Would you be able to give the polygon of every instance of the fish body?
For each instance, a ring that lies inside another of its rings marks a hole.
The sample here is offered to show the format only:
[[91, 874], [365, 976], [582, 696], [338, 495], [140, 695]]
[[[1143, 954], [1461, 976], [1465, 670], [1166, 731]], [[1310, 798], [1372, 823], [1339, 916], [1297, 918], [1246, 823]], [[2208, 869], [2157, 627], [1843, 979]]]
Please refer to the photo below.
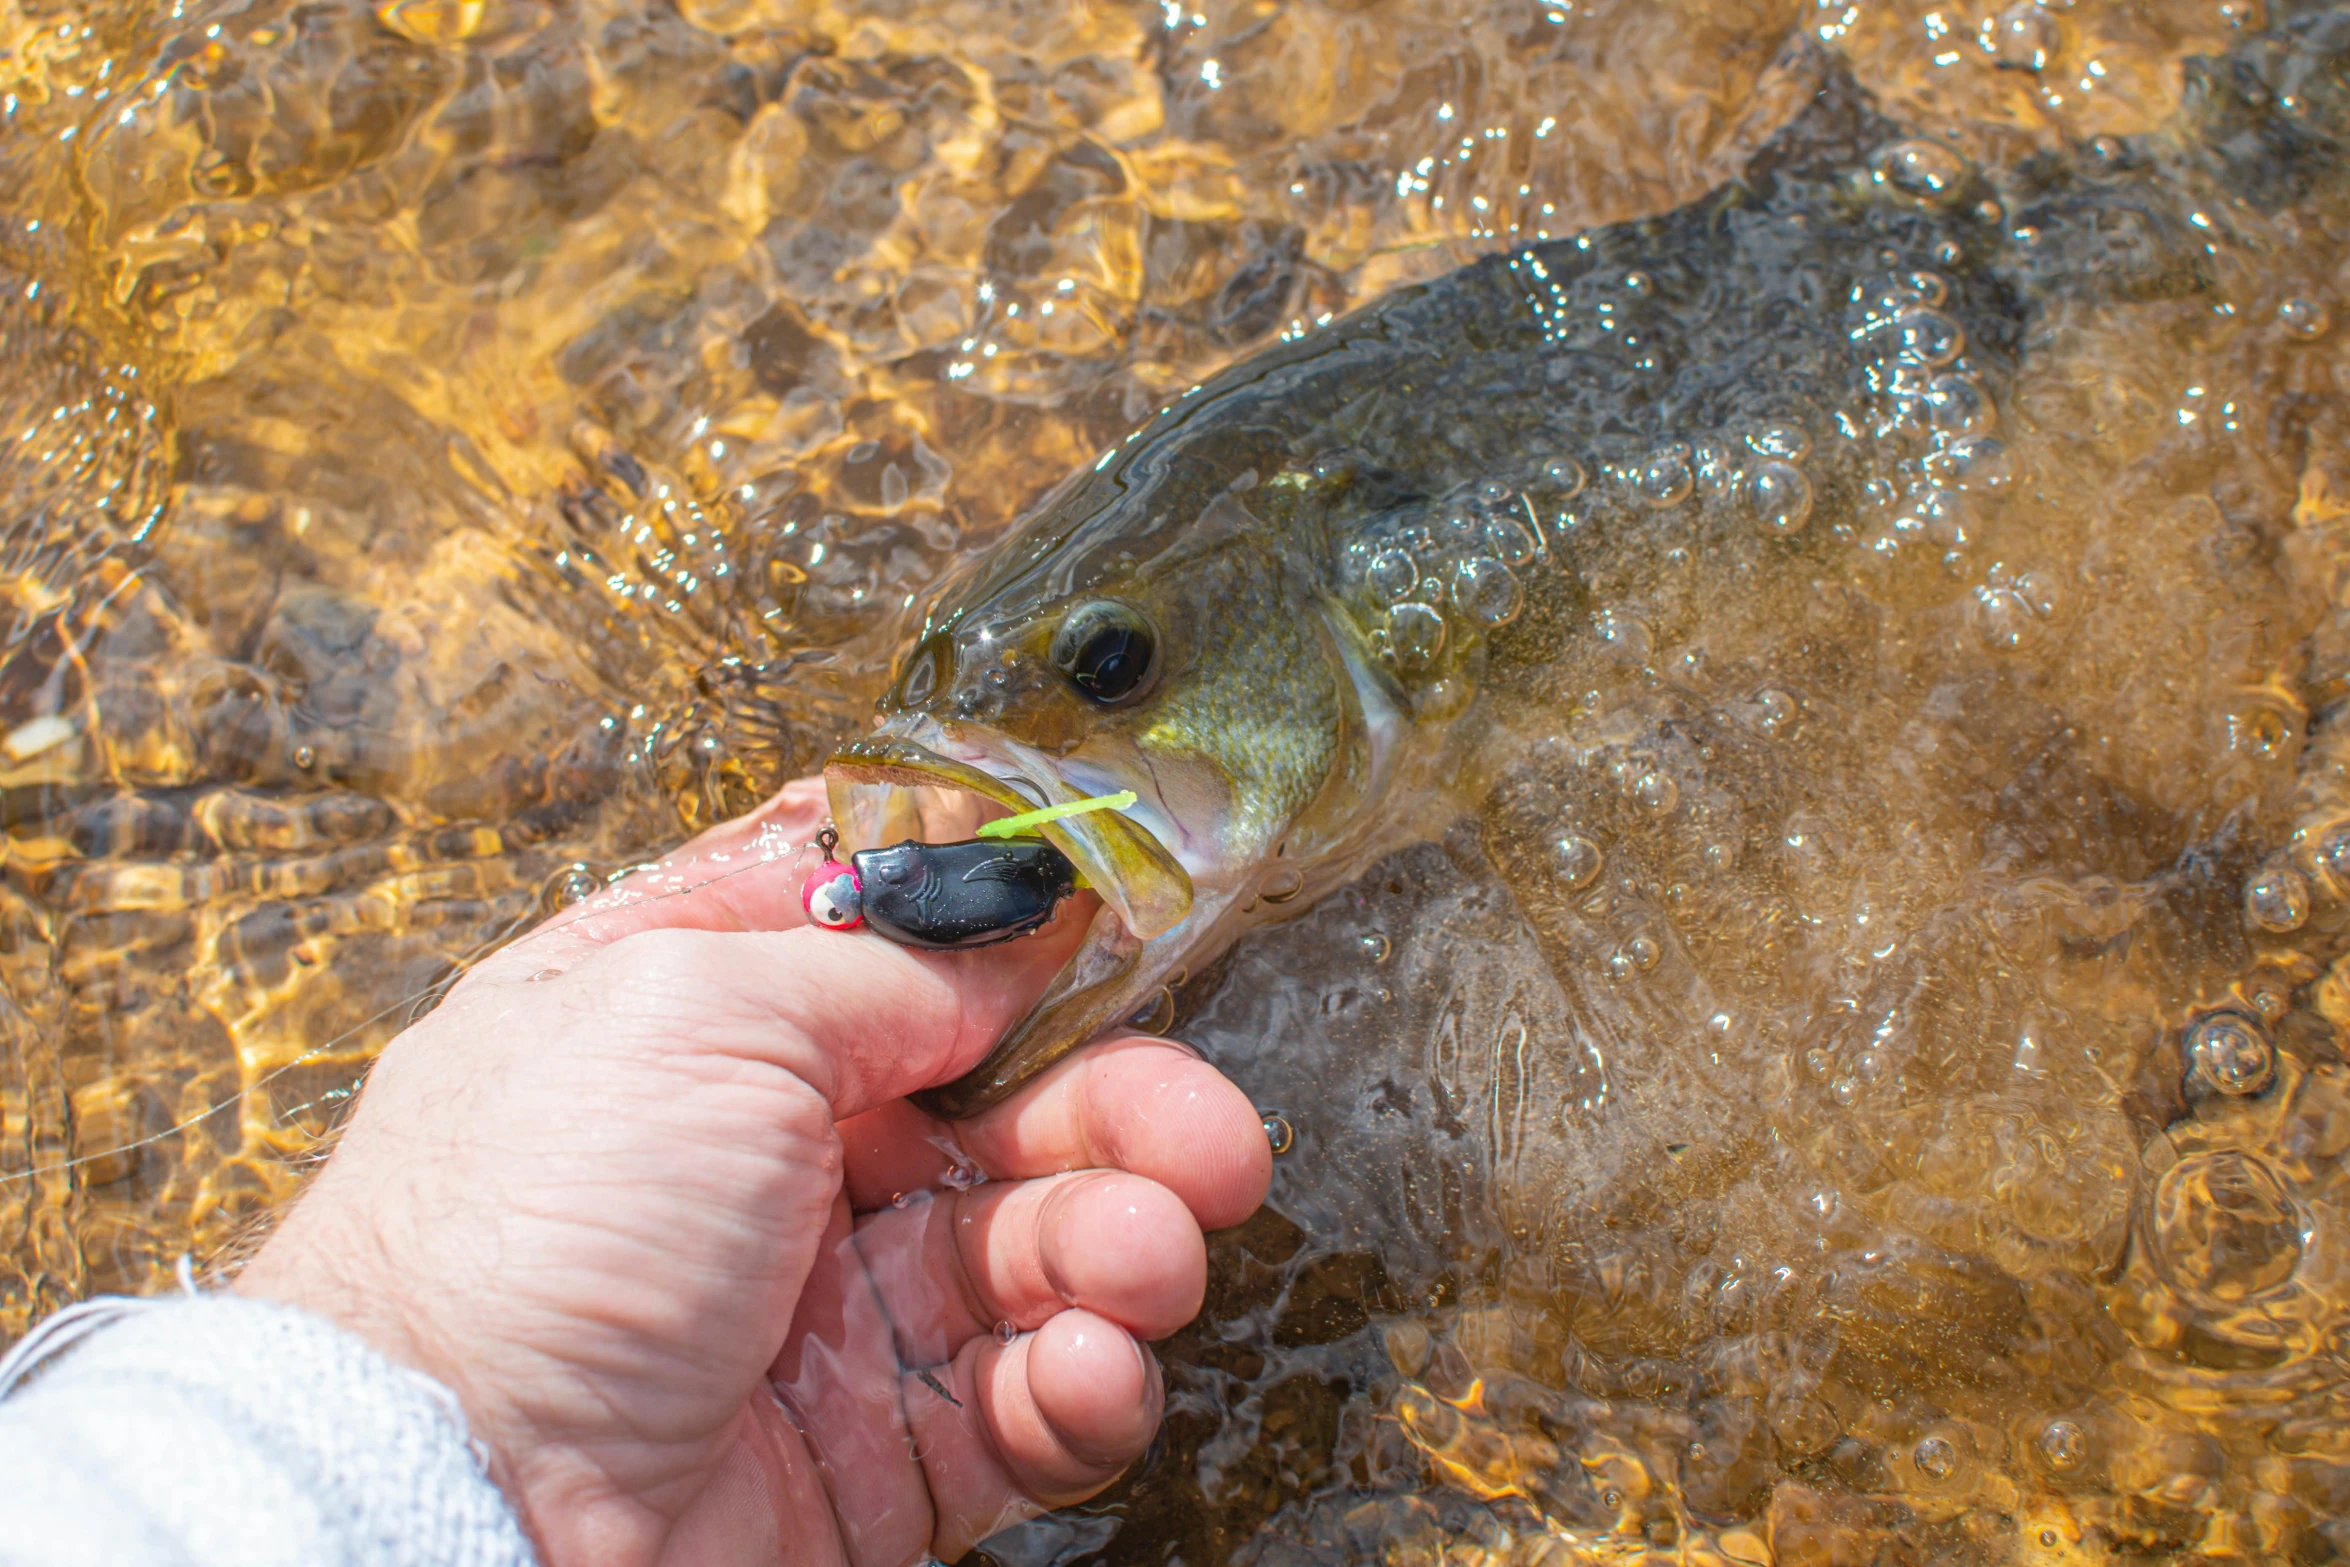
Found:
[[1694, 557], [1753, 594], [1685, 610], [1754, 622], [1820, 575], [1855, 583], [1882, 609], [1949, 601], [1948, 565], [2015, 478], [2003, 431], [2028, 336], [2049, 312], [2190, 295], [2211, 282], [2211, 212], [2306, 200], [2335, 176], [2345, 27], [2328, 12], [2298, 18], [2193, 71], [2183, 120], [2159, 134], [2021, 165], [1995, 184], [1945, 144], [1905, 133], [1822, 56], [1812, 103], [1755, 156], [1741, 180], [1671, 214], [1493, 255], [1263, 352], [1192, 389], [1056, 491], [932, 605], [883, 702], [877, 733], [838, 752], [828, 767], [836, 817], [852, 845], [922, 830], [943, 788], [1017, 809], [1132, 788], [1138, 805], [1045, 828], [1106, 903], [1085, 948], [1038, 1007], [975, 1072], [937, 1096], [950, 1112], [986, 1104], [1209, 960], [1250, 924], [1309, 902], [1412, 832], [1431, 801], [1491, 787], [1490, 741], [1548, 715], [1596, 712], [1627, 669], [1610, 631], [1613, 602], [1655, 593]]

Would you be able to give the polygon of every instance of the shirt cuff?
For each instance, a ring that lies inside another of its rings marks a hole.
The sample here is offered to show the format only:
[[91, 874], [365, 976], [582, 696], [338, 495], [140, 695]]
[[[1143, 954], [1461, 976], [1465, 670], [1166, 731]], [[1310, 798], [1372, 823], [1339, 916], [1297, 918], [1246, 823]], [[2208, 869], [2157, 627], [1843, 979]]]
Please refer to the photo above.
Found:
[[299, 1309], [224, 1294], [150, 1300], [104, 1298], [57, 1313], [0, 1364], [0, 1476], [6, 1476], [8, 1526], [0, 1531], [0, 1564], [55, 1567], [136, 1562], [189, 1567], [531, 1567], [537, 1558], [513, 1510], [489, 1477], [451, 1393], [426, 1375], [398, 1366], [352, 1335]]

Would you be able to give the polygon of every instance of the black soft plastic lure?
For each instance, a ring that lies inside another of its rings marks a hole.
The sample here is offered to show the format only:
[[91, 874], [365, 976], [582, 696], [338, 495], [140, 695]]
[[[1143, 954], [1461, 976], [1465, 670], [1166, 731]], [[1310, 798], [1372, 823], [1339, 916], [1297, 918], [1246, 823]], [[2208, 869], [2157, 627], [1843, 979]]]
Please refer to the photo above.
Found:
[[854, 853], [845, 865], [831, 858], [832, 840], [820, 839], [828, 858], [807, 880], [802, 900], [815, 924], [847, 931], [862, 924], [898, 944], [927, 949], [962, 949], [989, 945], [1028, 933], [1048, 921], [1059, 902], [1076, 890], [1077, 876], [1073, 862], [1044, 840], [1013, 838], [933, 844], [910, 841]]

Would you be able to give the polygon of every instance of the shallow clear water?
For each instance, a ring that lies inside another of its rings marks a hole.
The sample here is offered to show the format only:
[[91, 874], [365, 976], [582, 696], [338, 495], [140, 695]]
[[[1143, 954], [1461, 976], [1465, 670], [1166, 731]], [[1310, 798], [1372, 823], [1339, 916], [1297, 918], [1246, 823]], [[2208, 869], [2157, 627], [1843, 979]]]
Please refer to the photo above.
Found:
[[[474, 953], [804, 770], [861, 724], [921, 594], [1059, 476], [1232, 357], [1504, 244], [1670, 210], [1728, 178], [1809, 91], [1797, 38], [1839, 49], [1886, 111], [2006, 176], [2034, 153], [2148, 131], [2178, 107], [2182, 63], [2266, 21], [2248, 5], [1372, 4], [818, 6], [403, 0], [381, 5], [0, 7], [0, 808], [9, 836], [0, 903], [0, 1331], [87, 1292], [158, 1287], [181, 1251], [220, 1260], [294, 1184], [368, 1056]], [[2247, 225], [2204, 298], [2044, 319], [2003, 416], [2019, 478], [1968, 541], [1856, 530], [1833, 591], [1737, 578], [1701, 554], [1608, 575], [1557, 702], [1520, 711], [1418, 843], [1186, 986], [1174, 1025], [1295, 1126], [1269, 1211], [1218, 1243], [1209, 1311], [1171, 1345], [1168, 1437], [1111, 1497], [998, 1542], [1002, 1560], [1764, 1560], [2328, 1559], [2350, 1543], [2343, 946], [2341, 574], [2340, 233], [2316, 214]]]

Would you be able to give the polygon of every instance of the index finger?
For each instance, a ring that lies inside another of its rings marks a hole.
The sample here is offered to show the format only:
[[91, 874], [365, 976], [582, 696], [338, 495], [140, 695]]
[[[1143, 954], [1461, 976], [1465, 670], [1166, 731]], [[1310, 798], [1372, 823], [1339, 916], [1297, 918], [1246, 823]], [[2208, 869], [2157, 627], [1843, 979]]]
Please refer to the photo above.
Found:
[[544, 963], [559, 955], [572, 956], [654, 928], [724, 931], [789, 930], [807, 923], [799, 889], [819, 857], [813, 843], [829, 812], [822, 778], [795, 779], [753, 811], [709, 829], [651, 865], [641, 867], [574, 906], [555, 914], [481, 966], [487, 968], [525, 962]]

